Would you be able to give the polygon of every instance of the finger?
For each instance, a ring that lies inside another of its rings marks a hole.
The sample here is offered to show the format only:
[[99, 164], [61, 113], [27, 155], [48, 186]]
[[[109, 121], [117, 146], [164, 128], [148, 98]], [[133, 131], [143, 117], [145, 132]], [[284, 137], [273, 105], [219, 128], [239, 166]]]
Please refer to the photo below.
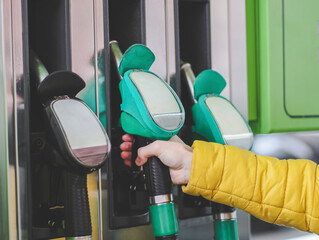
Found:
[[154, 156], [159, 156], [161, 152], [162, 147], [165, 142], [163, 141], [156, 141], [144, 147], [139, 148], [138, 151], [138, 155], [136, 161], [135, 161], [138, 166], [140, 166], [146, 163], [148, 158]]
[[131, 161], [129, 160], [124, 160], [124, 164], [127, 166], [131, 167]]
[[124, 142], [120, 145], [120, 149], [123, 151], [132, 151], [132, 144], [133, 146], [132, 142]]
[[174, 136], [168, 141], [173, 142], [180, 143], [184, 146], [185, 150], [186, 148], [187, 150], [192, 152], [193, 150], [193, 148], [184, 143], [177, 135]]
[[132, 135], [128, 134], [125, 134], [122, 136], [122, 140], [125, 142], [132, 142], [134, 138]]
[[127, 151], [123, 151], [122, 153], [121, 151], [121, 155], [122, 159], [131, 161], [132, 153]]
[[138, 156], [135, 161], [135, 163], [137, 166], [141, 166], [145, 164], [147, 162], [147, 158], [145, 159], [146, 158], [142, 158]]
[[169, 139], [169, 141], [174, 142], [185, 144], [184, 143], [177, 135], [175, 135]]

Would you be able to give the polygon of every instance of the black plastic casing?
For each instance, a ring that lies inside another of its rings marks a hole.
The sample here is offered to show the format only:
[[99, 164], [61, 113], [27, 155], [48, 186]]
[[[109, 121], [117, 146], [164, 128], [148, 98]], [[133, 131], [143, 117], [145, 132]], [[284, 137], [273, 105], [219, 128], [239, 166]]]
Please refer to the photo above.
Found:
[[[162, 163], [157, 157], [150, 157], [147, 162], [143, 165], [143, 170], [145, 174], [146, 183], [148, 195], [151, 196], [156, 196], [160, 195], [171, 194], [172, 192], [172, 183], [169, 171], [169, 168]], [[147, 138], [136, 136], [134, 137], [138, 138], [138, 143], [139, 147], [145, 146], [155, 141], [154, 139]]]
[[[102, 167], [105, 163], [107, 158], [107, 153], [105, 156], [104, 160], [99, 164], [95, 166], [87, 166], [83, 164], [73, 155], [72, 151], [69, 146], [69, 143], [65, 136], [63, 131], [60, 126], [59, 121], [56, 117], [51, 107], [51, 103], [44, 108], [45, 116], [48, 121], [46, 128], [49, 133], [49, 139], [51, 144], [56, 147], [63, 158], [54, 159], [57, 160], [58, 164], [72, 171], [76, 170], [77, 171], [89, 173], [94, 171]], [[76, 99], [80, 102], [81, 100]]]

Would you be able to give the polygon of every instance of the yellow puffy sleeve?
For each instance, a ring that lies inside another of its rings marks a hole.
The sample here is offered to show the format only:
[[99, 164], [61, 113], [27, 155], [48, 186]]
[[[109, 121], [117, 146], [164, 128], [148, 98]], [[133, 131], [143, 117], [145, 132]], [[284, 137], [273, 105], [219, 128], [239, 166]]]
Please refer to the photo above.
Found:
[[319, 176], [317, 176], [318, 165], [310, 160], [299, 159], [295, 160], [279, 160], [276, 158], [257, 155], [249, 151], [230, 146], [225, 146], [215, 143], [211, 143], [200, 141], [195, 141], [193, 145], [193, 157], [190, 178], [187, 186], [183, 186], [184, 193], [196, 196], [201, 196], [209, 200], [220, 203], [239, 208], [263, 220], [277, 224], [294, 227], [304, 231], [313, 232], [319, 234]]

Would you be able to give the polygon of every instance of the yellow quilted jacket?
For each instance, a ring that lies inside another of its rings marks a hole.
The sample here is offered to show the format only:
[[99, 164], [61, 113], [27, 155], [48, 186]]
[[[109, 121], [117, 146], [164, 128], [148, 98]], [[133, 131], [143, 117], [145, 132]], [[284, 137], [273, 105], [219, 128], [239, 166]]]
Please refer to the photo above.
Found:
[[188, 194], [196, 196], [200, 195], [205, 198], [210, 200], [239, 208], [259, 218], [272, 223], [294, 227], [304, 231], [313, 232], [319, 234], [319, 176], [316, 175], [318, 167], [315, 163], [309, 160], [300, 159], [296, 160], [279, 160], [275, 158], [257, 155], [249, 151], [230, 146], [225, 146], [215, 143], [211, 143], [199, 141], [195, 141], [193, 145], [193, 159], [190, 178], [187, 186], [183, 186], [183, 191]]

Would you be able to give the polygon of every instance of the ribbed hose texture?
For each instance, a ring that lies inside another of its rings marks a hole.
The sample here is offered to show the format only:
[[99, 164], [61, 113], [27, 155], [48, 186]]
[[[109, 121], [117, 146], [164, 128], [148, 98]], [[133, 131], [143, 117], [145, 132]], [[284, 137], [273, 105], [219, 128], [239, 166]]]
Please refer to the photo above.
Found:
[[64, 194], [65, 204], [64, 202], [65, 210], [65, 229], [66, 237], [71, 237], [88, 236], [92, 235], [91, 219], [90, 215], [90, 211], [88, 198], [87, 185], [87, 174], [78, 174], [70, 172], [65, 171], [64, 178]]
[[163, 164], [157, 157], [150, 157], [147, 162], [143, 167], [146, 177], [147, 188], [149, 196], [155, 196], [159, 195], [170, 194], [171, 192], [171, 185], [172, 185], [168, 167]]

